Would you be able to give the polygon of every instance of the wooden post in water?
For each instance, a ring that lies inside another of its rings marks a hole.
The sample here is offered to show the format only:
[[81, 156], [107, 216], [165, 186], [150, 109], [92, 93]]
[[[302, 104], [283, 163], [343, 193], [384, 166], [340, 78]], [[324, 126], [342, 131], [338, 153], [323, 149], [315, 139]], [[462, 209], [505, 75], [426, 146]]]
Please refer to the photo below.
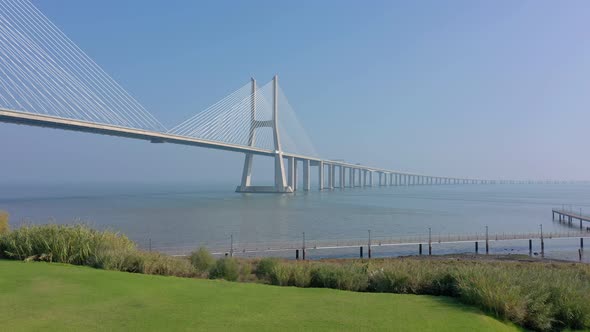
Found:
[[360, 251], [360, 258], [363, 258], [363, 248], [361, 245], [359, 249]]
[[296, 260], [299, 260], [299, 249], [296, 249]]
[[422, 245], [420, 242], [419, 247], [419, 255], [422, 255]]
[[432, 255], [432, 248], [431, 233], [431, 229], [429, 226], [429, 255]]
[[371, 256], [371, 230], [368, 230], [368, 257], [370, 260]]
[[583, 251], [584, 245], [584, 238], [580, 238], [580, 249], [582, 249]]
[[478, 241], [476, 241], [475, 244], [475, 253], [478, 254]]
[[579, 256], [579, 260], [582, 261], [582, 250], [580, 249], [578, 249]]
[[531, 257], [532, 253], [532, 239], [529, 239], [529, 254]]
[[486, 224], [486, 255], [489, 254], [489, 240], [488, 231], [488, 227]]
[[305, 260], [306, 259], [305, 254], [305, 232], [302, 232], [302, 260]]
[[230, 237], [230, 257], [233, 257], [233, 234], [231, 234]]
[[541, 257], [545, 258], [545, 242], [543, 238], [543, 224], [542, 224], [538, 226], [541, 226]]

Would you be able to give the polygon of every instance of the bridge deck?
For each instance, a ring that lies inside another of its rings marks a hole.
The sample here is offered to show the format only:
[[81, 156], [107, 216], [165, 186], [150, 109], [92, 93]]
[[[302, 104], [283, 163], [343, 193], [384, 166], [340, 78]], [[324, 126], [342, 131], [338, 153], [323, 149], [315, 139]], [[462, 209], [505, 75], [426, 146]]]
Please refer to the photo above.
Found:
[[[276, 156], [275, 151], [229, 143], [184, 136], [176, 135], [168, 133], [145, 130], [84, 121], [12, 110], [8, 109], [0, 108], [0, 122], [66, 130], [121, 137], [135, 139], [145, 140], [155, 143], [166, 143], [196, 146], [245, 153], [249, 153], [266, 156]], [[317, 158], [319, 157], [301, 155], [287, 152], [283, 152], [283, 157], [291, 157], [302, 160], [309, 160], [313, 163], [317, 164], [321, 162], [325, 164], [354, 168], [358, 168], [376, 172], [383, 172], [414, 176], [426, 176], [422, 174], [399, 171], [349, 163], [349, 162]], [[446, 177], [432, 177], [434, 178], [464, 180], [471, 180], [473, 179]]]

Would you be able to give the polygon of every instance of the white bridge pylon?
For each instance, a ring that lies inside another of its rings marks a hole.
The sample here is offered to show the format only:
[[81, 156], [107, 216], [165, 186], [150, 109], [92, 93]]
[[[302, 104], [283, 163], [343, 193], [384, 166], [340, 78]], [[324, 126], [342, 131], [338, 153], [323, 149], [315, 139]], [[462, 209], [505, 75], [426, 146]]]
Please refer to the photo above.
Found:
[[268, 120], [256, 120], [256, 101], [257, 89], [256, 80], [251, 79], [251, 85], [252, 91], [251, 96], [251, 112], [249, 132], [248, 145], [254, 147], [257, 129], [268, 127], [272, 129], [273, 140], [273, 144], [275, 154], [274, 159], [274, 187], [264, 186], [254, 186], [251, 184], [252, 180], [252, 167], [254, 154], [246, 152], [241, 182], [241, 184], [237, 187], [236, 192], [264, 192], [291, 193], [294, 191], [292, 187], [287, 185], [285, 174], [283, 155], [280, 138], [278, 122], [278, 76], [275, 75], [272, 82], [273, 90], [272, 117]]

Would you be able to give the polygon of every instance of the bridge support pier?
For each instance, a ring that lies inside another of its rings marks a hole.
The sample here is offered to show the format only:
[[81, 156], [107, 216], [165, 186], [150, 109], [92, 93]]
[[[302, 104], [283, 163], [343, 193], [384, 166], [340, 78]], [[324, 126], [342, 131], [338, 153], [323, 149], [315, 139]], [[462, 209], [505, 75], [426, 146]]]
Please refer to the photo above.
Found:
[[324, 163], [321, 161], [319, 161], [319, 165], [318, 166], [319, 170], [318, 177], [319, 185], [319, 189], [321, 192], [324, 188]]
[[304, 191], [308, 191], [311, 189], [310, 186], [311, 182], [310, 181], [310, 160], [303, 160], [303, 189]]
[[289, 157], [287, 158], [288, 160], [288, 186], [290, 186], [295, 192], [295, 170], [296, 170], [295, 166], [295, 162], [296, 162], [294, 157]]

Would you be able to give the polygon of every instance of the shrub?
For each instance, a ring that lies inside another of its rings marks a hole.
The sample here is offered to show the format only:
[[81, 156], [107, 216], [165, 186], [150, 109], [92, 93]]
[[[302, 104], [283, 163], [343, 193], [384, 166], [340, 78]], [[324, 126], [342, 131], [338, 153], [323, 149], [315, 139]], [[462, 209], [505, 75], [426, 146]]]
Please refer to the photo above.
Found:
[[215, 266], [210, 270], [209, 277], [212, 279], [217, 279], [222, 278], [229, 281], [236, 281], [239, 276], [239, 271], [240, 267], [236, 259], [229, 257], [225, 257], [227, 258], [222, 258], [217, 260]]
[[171, 276], [184, 277], [191, 277], [195, 275], [196, 271], [195, 269], [189, 260], [185, 258], [178, 258], [154, 252], [141, 252], [139, 256], [140, 260], [141, 272], [147, 274]]
[[284, 286], [288, 286], [291, 275], [291, 266], [284, 264], [276, 264], [272, 269], [270, 273], [270, 280], [271, 284], [275, 285]]
[[366, 291], [368, 284], [368, 275], [366, 265], [359, 265], [355, 263], [342, 265], [325, 263], [312, 266], [310, 274], [310, 286], [313, 287], [330, 288], [355, 291]]
[[102, 250], [97, 253], [95, 260], [87, 265], [107, 270], [113, 270], [126, 272], [139, 273], [143, 273], [143, 258], [137, 250], [130, 249], [118, 250], [110, 249], [112, 250]]
[[238, 280], [247, 282], [252, 281], [256, 281], [256, 276], [252, 274], [252, 261], [250, 260], [241, 260], [237, 262], [239, 262], [240, 268], [239, 274], [240, 276]]
[[9, 229], [9, 216], [7, 212], [1, 211], [0, 212], [0, 235], [8, 233]]
[[305, 263], [298, 263], [291, 265], [291, 268], [289, 281], [289, 285], [293, 286], [302, 287], [309, 287], [311, 283], [311, 272], [310, 265]]
[[191, 253], [190, 258], [191, 264], [195, 267], [198, 272], [205, 273], [209, 271], [215, 264], [215, 260], [208, 250], [202, 247], [196, 251]]
[[264, 280], [270, 282], [271, 280], [271, 274], [273, 273], [273, 269], [278, 265], [279, 260], [275, 258], [261, 258], [263, 259], [259, 260], [254, 271], [254, 272], [258, 279]]

